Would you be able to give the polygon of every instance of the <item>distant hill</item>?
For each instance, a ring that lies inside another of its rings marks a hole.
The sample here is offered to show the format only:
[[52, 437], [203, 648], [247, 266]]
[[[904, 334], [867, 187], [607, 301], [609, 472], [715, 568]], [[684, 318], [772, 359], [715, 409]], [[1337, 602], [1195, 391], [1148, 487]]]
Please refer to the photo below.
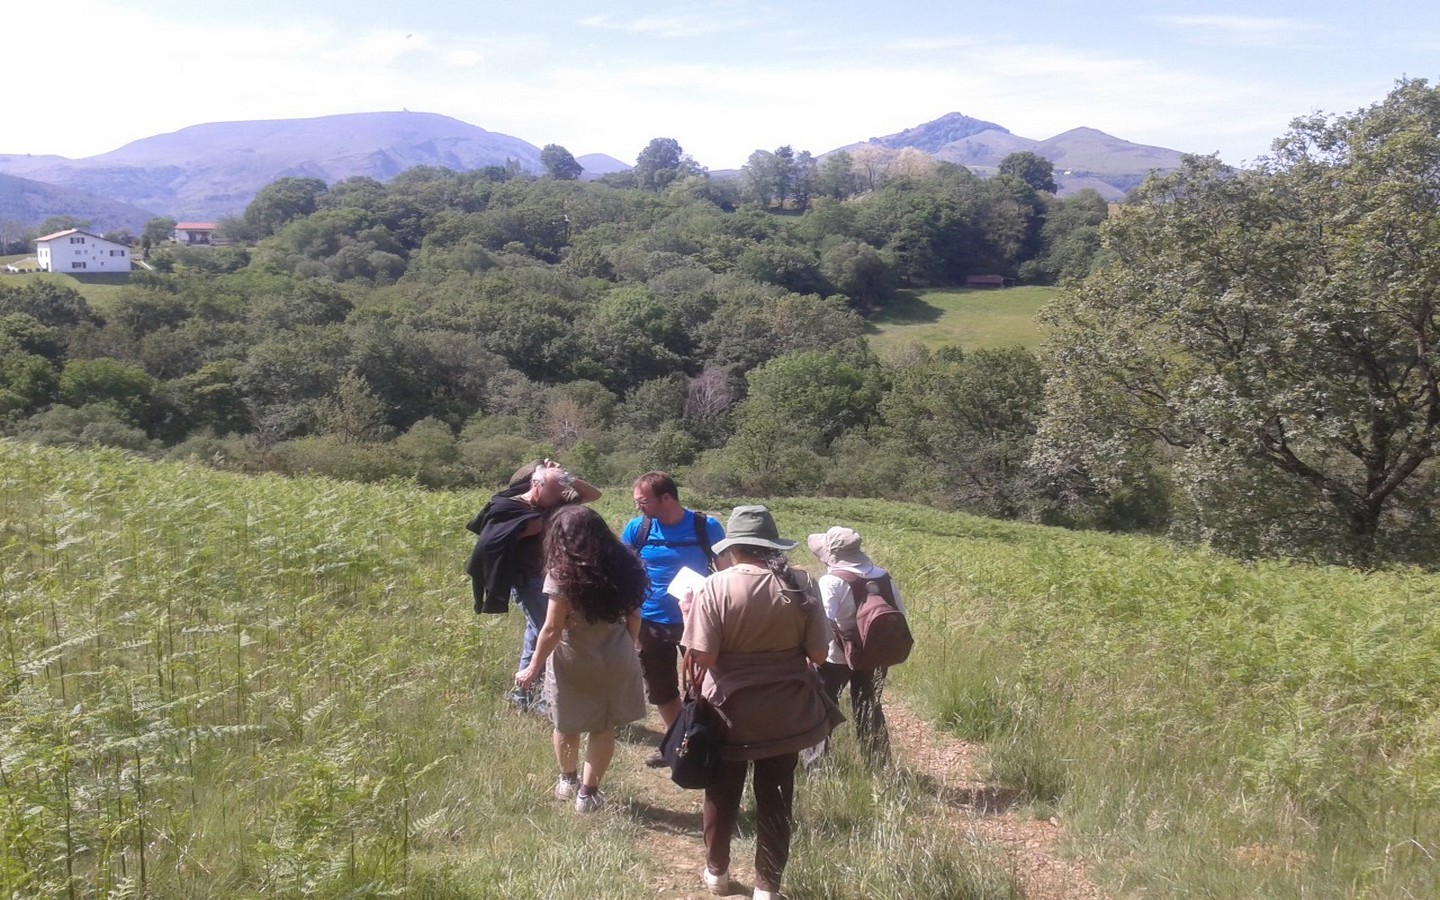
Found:
[[1168, 171], [1179, 167], [1182, 155], [1179, 151], [1128, 142], [1092, 128], [1077, 128], [1041, 141], [1018, 136], [1003, 127], [954, 112], [895, 134], [837, 148], [848, 152], [870, 144], [892, 149], [911, 147], [925, 151], [942, 160], [966, 166], [982, 174], [990, 175], [1009, 153], [1030, 151], [1053, 162], [1059, 195], [1065, 196], [1087, 188], [1096, 190], [1108, 200], [1121, 200], [1128, 191], [1139, 185], [1152, 170]]
[[[467, 170], [516, 161], [525, 172], [540, 173], [539, 148], [523, 140], [432, 113], [402, 111], [349, 114], [302, 119], [210, 123], [138, 140], [106, 154], [75, 160], [54, 156], [0, 154], [0, 174], [30, 182], [0, 187], [0, 217], [35, 225], [50, 215], [64, 214], [90, 220], [95, 228], [142, 225], [152, 212], [184, 220], [209, 220], [240, 213], [262, 187], [284, 176], [311, 176], [333, 183], [351, 176], [369, 176], [383, 181], [418, 165]], [[995, 123], [951, 113], [904, 131], [839, 148], [849, 150], [870, 144], [892, 149], [912, 147], [988, 175], [1008, 153], [1029, 150], [1055, 162], [1057, 183], [1062, 196], [1089, 187], [1116, 201], [1154, 169], [1167, 170], [1179, 166], [1180, 152], [1131, 143], [1089, 128], [1077, 128], [1040, 142], [1016, 135]], [[577, 156], [588, 180], [632, 166], [602, 153]], [[711, 175], [722, 178], [733, 173], [716, 169]]]
[[516, 160], [525, 171], [540, 172], [539, 149], [525, 141], [433, 113], [379, 112], [301, 119], [211, 123], [139, 140], [112, 152], [78, 160], [49, 157], [0, 156], [0, 171], [112, 198], [183, 219], [209, 219], [241, 212], [259, 189], [282, 176], [313, 176], [331, 183], [357, 174], [385, 180], [409, 168], [425, 165], [467, 170]]
[[88, 220], [90, 230], [101, 232], [127, 228], [138, 234], [154, 214], [138, 207], [78, 190], [0, 173], [0, 219], [20, 222], [26, 226], [36, 225], [53, 216], [69, 215]]
[[603, 175], [630, 170], [633, 166], [608, 155], [604, 154], [587, 154], [576, 158], [577, 162], [585, 168], [580, 178], [587, 180], [593, 179]]

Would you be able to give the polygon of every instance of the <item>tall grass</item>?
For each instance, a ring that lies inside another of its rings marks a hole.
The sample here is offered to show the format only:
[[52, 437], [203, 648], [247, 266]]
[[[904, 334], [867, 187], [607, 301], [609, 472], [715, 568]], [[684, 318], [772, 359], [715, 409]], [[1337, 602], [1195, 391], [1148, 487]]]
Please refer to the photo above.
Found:
[[[75, 452], [0, 444], [0, 896], [57, 897], [651, 897], [672, 863], [649, 850], [648, 835], [674, 832], [672, 819], [633, 799], [649, 774], [638, 763], [654, 746], [647, 732], [623, 748], [607, 781], [614, 810], [583, 819], [548, 797], [554, 772], [547, 724], [504, 707], [522, 628], [519, 616], [475, 617], [461, 569], [471, 541], [461, 527], [485, 498], [482, 494], [430, 494], [403, 485], [361, 486], [316, 479], [246, 478], [188, 466], [144, 463], [115, 452]], [[961, 872], [969, 897], [1009, 897], [1009, 879], [985, 870], [979, 854], [922, 833], [936, 799], [919, 789], [871, 796], [864, 823], [844, 815], [850, 795], [871, 790], [861, 767], [846, 765], [801, 791], [806, 815], [851, 825], [801, 833], [793, 896], [902, 897], [911, 875], [937, 883]], [[628, 512], [623, 490], [602, 505], [617, 524]], [[692, 838], [696, 881], [703, 856], [695, 815]], [[841, 866], [864, 871], [863, 877], [833, 878]]]
[[837, 519], [858, 527], [880, 563], [890, 565], [914, 605], [920, 660], [896, 670], [894, 681], [957, 734], [989, 742], [995, 777], [1026, 792], [1041, 813], [1054, 808], [1068, 820], [1076, 847], [1096, 861], [1114, 889], [1156, 896], [1237, 897], [1440, 897], [1440, 577], [1412, 571], [1364, 572], [1273, 563], [1245, 564], [1156, 542], [997, 523], [882, 503], [788, 501], [776, 504], [783, 522], [805, 531]]
[[[675, 836], [674, 820], [641, 801], [650, 735], [625, 744], [608, 779], [614, 810], [582, 819], [546, 798], [553, 771], [546, 725], [503, 708], [520, 632], [519, 616], [475, 618], [461, 569], [470, 541], [460, 527], [485, 497], [307, 479], [245, 478], [192, 467], [0, 443], [0, 894], [30, 897], [653, 896], [670, 863], [651, 850], [656, 835]], [[899, 503], [771, 500], [784, 535], [797, 538], [840, 521], [860, 529], [871, 554], [895, 573], [920, 638], [916, 654], [890, 681], [945, 728], [988, 743], [995, 776], [1030, 799], [1035, 815], [1059, 814], [1112, 893], [1172, 897], [1436, 897], [1440, 886], [1440, 578], [1416, 572], [1371, 573], [1276, 564], [1247, 565], [1154, 542], [999, 523]], [[794, 897], [1012, 897], [1014, 886], [961, 836], [938, 826], [941, 797], [922, 778], [865, 775], [843, 729], [835, 764], [803, 779], [787, 893]], [[599, 507], [614, 525], [629, 515], [626, 490], [610, 491]], [[724, 514], [731, 501], [696, 503]]]

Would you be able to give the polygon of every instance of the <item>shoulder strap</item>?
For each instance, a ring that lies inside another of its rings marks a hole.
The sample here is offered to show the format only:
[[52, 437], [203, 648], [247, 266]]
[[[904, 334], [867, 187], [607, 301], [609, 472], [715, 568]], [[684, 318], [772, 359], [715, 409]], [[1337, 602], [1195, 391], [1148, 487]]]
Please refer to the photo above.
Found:
[[638, 554], [648, 540], [649, 535], [652, 527], [653, 521], [652, 517], [646, 515], [642, 515], [640, 524], [637, 529], [631, 540], [630, 545], [634, 551]]
[[696, 538], [706, 557], [710, 573], [717, 571], [716, 566], [717, 555], [713, 551], [708, 535], [708, 526], [709, 516], [694, 510], [691, 510]]
[[888, 574], [877, 578], [871, 579], [843, 569], [830, 569], [829, 573], [845, 582], [850, 588], [856, 605], [857, 611], [871, 592], [867, 585], [874, 584], [876, 589], [873, 593], [885, 600], [888, 605], [899, 609], [894, 599]]

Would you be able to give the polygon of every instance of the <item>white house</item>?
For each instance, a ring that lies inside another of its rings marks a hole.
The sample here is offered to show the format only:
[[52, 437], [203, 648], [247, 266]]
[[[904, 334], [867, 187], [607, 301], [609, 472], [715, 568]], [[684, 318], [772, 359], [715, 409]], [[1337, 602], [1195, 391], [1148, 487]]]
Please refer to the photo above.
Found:
[[179, 244], [211, 244], [213, 240], [213, 234], [217, 227], [215, 223], [181, 222], [174, 227], [172, 238]]
[[38, 268], [45, 271], [74, 274], [86, 274], [100, 272], [131, 272], [131, 254], [127, 246], [78, 229], [68, 229], [35, 239]]

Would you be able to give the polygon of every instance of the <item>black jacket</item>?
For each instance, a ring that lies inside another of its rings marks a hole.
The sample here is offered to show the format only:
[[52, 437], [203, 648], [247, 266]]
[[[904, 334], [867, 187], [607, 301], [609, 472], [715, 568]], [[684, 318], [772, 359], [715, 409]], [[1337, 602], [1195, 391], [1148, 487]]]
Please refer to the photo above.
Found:
[[475, 613], [500, 614], [508, 611], [510, 593], [519, 575], [513, 556], [518, 538], [528, 523], [541, 517], [541, 513], [522, 501], [514, 499], [529, 489], [528, 482], [510, 487], [494, 496], [465, 527], [479, 536], [464, 570], [472, 579], [472, 589]]

